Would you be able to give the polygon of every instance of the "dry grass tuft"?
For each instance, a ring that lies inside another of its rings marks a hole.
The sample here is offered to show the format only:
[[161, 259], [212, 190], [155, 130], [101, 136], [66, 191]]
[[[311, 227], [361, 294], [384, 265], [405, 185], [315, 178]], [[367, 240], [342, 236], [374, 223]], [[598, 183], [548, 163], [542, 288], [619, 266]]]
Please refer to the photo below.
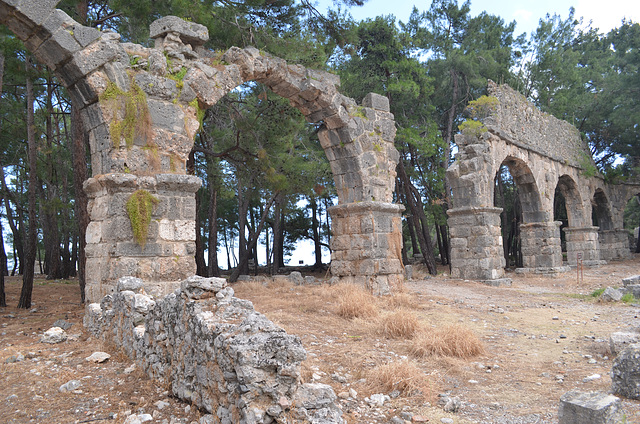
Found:
[[367, 373], [367, 389], [374, 393], [389, 393], [397, 389], [403, 396], [411, 396], [420, 394], [427, 396], [430, 391], [427, 377], [415, 362], [411, 360], [401, 360], [403, 361], [392, 362], [382, 365], [376, 366]]
[[411, 353], [417, 357], [423, 358], [431, 355], [456, 357], [461, 358], [470, 358], [484, 353], [484, 346], [478, 337], [469, 329], [461, 325], [457, 324], [437, 329], [427, 330], [414, 339], [411, 349]]
[[387, 304], [389, 308], [393, 309], [400, 308], [405, 308], [414, 309], [418, 307], [418, 303], [415, 297], [410, 294], [406, 292], [398, 292], [391, 296], [387, 296], [385, 299]]
[[417, 317], [409, 309], [400, 309], [385, 315], [380, 319], [377, 332], [388, 338], [399, 339], [410, 339], [415, 336], [419, 329], [419, 323]]
[[345, 284], [337, 286], [338, 298], [338, 309], [337, 314], [342, 317], [347, 319], [367, 317], [372, 317], [378, 315], [378, 307], [376, 299], [373, 295], [361, 287], [353, 284]]

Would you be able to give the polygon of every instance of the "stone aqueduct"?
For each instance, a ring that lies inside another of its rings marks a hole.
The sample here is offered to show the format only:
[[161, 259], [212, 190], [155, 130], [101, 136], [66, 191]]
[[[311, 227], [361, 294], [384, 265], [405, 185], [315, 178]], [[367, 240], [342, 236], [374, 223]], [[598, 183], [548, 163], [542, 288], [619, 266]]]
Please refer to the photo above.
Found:
[[[488, 131], [475, 135], [458, 135], [455, 140], [459, 150], [454, 163], [447, 172], [452, 188], [453, 209], [448, 211], [451, 236], [452, 277], [491, 281], [503, 279], [505, 263], [500, 226], [501, 208], [494, 208], [494, 178], [503, 164], [507, 166], [518, 188], [523, 211], [523, 221], [520, 226], [523, 272], [551, 273], [565, 270], [560, 235], [561, 222], [554, 220], [554, 197], [557, 187], [565, 198], [569, 225], [565, 228], [567, 259], [569, 265], [575, 265], [579, 255], [585, 265], [597, 265], [603, 261], [627, 258], [630, 254], [627, 234], [623, 228], [623, 216], [626, 203], [634, 195], [640, 193], [640, 184], [610, 185], [599, 175], [590, 175], [589, 169], [596, 169], [590, 153], [575, 127], [538, 110], [513, 89], [490, 82], [488, 87], [489, 95], [498, 98], [497, 108], [483, 122]], [[592, 210], [597, 217], [598, 226], [593, 226]]]
[[[319, 139], [329, 159], [340, 203], [332, 209], [332, 274], [349, 281], [364, 284], [376, 293], [385, 293], [404, 278], [401, 257], [401, 205], [392, 203], [398, 153], [394, 147], [395, 125], [386, 97], [371, 93], [360, 104], [338, 93], [339, 78], [331, 74], [294, 65], [251, 48], [232, 48], [220, 56], [202, 48], [209, 36], [206, 27], [166, 16], [151, 25], [152, 49], [122, 41], [117, 33], [84, 27], [56, 8], [57, 0], [0, 0], [0, 23], [6, 25], [42, 63], [51, 68], [70, 93], [74, 106], [80, 109], [90, 142], [93, 177], [85, 182], [91, 222], [87, 231], [87, 299], [93, 303], [112, 290], [118, 278], [130, 274], [143, 279], [148, 287], [155, 283], [158, 294], [174, 290], [175, 284], [195, 271], [195, 195], [201, 180], [186, 174], [185, 163], [200, 125], [198, 115], [243, 83], [257, 80], [291, 102], [310, 122], [321, 124]], [[525, 269], [544, 272], [561, 270], [563, 264], [558, 223], [553, 221], [553, 195], [558, 184], [566, 199], [570, 226], [565, 229], [569, 264], [574, 264], [579, 251], [588, 264], [628, 256], [628, 243], [621, 226], [625, 202], [640, 190], [639, 186], [609, 186], [599, 177], [584, 177], [584, 159], [592, 160], [574, 127], [538, 111], [510, 88], [491, 85], [489, 91], [501, 101], [495, 113], [484, 121], [489, 131], [478, 136], [457, 136], [459, 153], [448, 173], [452, 187], [453, 208], [450, 214], [453, 277], [483, 280], [500, 280], [505, 275], [498, 208], [493, 208], [493, 182], [500, 165], [507, 164], [520, 190], [523, 208], [522, 245]], [[135, 244], [124, 204], [137, 189], [147, 189], [159, 199], [145, 248]], [[592, 203], [598, 217], [599, 228], [591, 225]]]

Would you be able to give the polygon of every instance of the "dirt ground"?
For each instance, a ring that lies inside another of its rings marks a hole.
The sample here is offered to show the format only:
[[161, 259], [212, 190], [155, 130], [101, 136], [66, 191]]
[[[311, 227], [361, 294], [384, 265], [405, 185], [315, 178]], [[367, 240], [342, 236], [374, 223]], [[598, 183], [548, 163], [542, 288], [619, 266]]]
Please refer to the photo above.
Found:
[[[576, 271], [552, 276], [509, 274], [513, 281], [512, 287], [491, 287], [476, 282], [449, 279], [445, 268], [434, 278], [426, 278], [421, 269], [414, 272], [419, 278], [406, 282], [399, 295], [376, 300], [377, 315], [367, 318], [344, 319], [338, 315], [339, 291], [329, 285], [307, 286], [245, 282], [234, 285], [237, 296], [253, 301], [256, 309], [293, 334], [299, 335], [309, 355], [303, 366], [303, 379], [332, 385], [341, 398], [340, 403], [348, 423], [387, 423], [399, 415], [417, 422], [440, 423], [443, 417], [455, 423], [556, 423], [560, 396], [570, 390], [609, 391], [612, 360], [608, 339], [612, 332], [640, 326], [640, 304], [601, 302], [589, 295], [597, 288], [621, 286], [621, 278], [640, 274], [640, 254], [630, 260], [584, 270], [584, 280], [578, 283]], [[32, 310], [17, 310], [21, 280], [10, 277], [6, 283], [8, 308], [0, 308], [0, 423], [52, 423], [123, 422], [130, 413], [149, 413], [157, 423], [192, 423], [205, 414], [169, 395], [168, 387], [160, 387], [132, 367], [132, 362], [114, 348], [90, 336], [82, 326], [83, 310], [76, 281], [35, 281]], [[484, 344], [485, 354], [465, 359], [437, 356], [419, 358], [412, 355], [412, 340], [386, 338], [380, 330], [381, 321], [399, 308], [416, 317], [423, 332], [456, 323], [471, 329]], [[376, 393], [393, 394], [372, 382], [381, 365], [409, 361], [419, 369], [415, 378], [421, 390], [390, 397], [383, 406], [372, 406], [364, 399]], [[71, 323], [68, 341], [57, 344], [40, 343], [41, 336], [59, 318]], [[640, 401], [622, 400], [628, 423], [640, 423]], [[455, 413], [445, 412], [437, 400], [444, 394], [461, 399], [461, 408]], [[112, 354], [107, 362], [96, 364], [84, 360], [97, 350]], [[82, 382], [76, 390], [61, 392], [60, 386], [72, 380]]]

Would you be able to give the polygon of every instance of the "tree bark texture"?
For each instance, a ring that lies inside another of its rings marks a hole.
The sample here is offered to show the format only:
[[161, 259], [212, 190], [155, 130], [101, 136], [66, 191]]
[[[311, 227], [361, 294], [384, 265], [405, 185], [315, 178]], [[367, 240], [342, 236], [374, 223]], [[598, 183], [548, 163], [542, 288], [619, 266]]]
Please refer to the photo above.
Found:
[[86, 230], [89, 224], [88, 203], [88, 198], [83, 189], [83, 183], [88, 177], [88, 170], [86, 156], [86, 147], [88, 143], [87, 135], [85, 134], [81, 116], [77, 107], [72, 106], [71, 111], [72, 138], [73, 144], [72, 153], [73, 171], [73, 181], [76, 195], [75, 204], [75, 213], [77, 221], [78, 240], [77, 257], [77, 273], [82, 303], [85, 303], [86, 269]]
[[427, 267], [428, 271], [431, 275], [436, 275], [437, 271], [431, 240], [422, 203], [419, 198], [419, 194], [411, 182], [405, 170], [402, 158], [398, 165], [398, 175], [401, 180], [404, 190], [407, 203], [411, 212], [411, 216], [416, 230], [422, 253], [424, 262]]
[[36, 253], [37, 232], [36, 199], [37, 181], [36, 162], [37, 164], [35, 130], [33, 82], [30, 75], [31, 71], [31, 62], [28, 55], [25, 61], [26, 72], [27, 122], [28, 156], [29, 169], [28, 190], [28, 201], [29, 229], [26, 241], [25, 262], [23, 276], [23, 283], [18, 308], [23, 308], [27, 309], [31, 307], [32, 294], [34, 279], [34, 269]]

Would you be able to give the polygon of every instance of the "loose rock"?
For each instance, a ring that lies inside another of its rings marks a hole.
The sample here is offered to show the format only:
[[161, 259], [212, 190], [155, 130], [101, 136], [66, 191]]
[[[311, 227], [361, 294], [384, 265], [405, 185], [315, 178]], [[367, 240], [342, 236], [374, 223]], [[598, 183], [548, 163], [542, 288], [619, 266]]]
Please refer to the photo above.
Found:
[[62, 328], [58, 327], [52, 327], [46, 331], [43, 335], [40, 340], [41, 343], [57, 344], [63, 342], [67, 339], [67, 334]]

